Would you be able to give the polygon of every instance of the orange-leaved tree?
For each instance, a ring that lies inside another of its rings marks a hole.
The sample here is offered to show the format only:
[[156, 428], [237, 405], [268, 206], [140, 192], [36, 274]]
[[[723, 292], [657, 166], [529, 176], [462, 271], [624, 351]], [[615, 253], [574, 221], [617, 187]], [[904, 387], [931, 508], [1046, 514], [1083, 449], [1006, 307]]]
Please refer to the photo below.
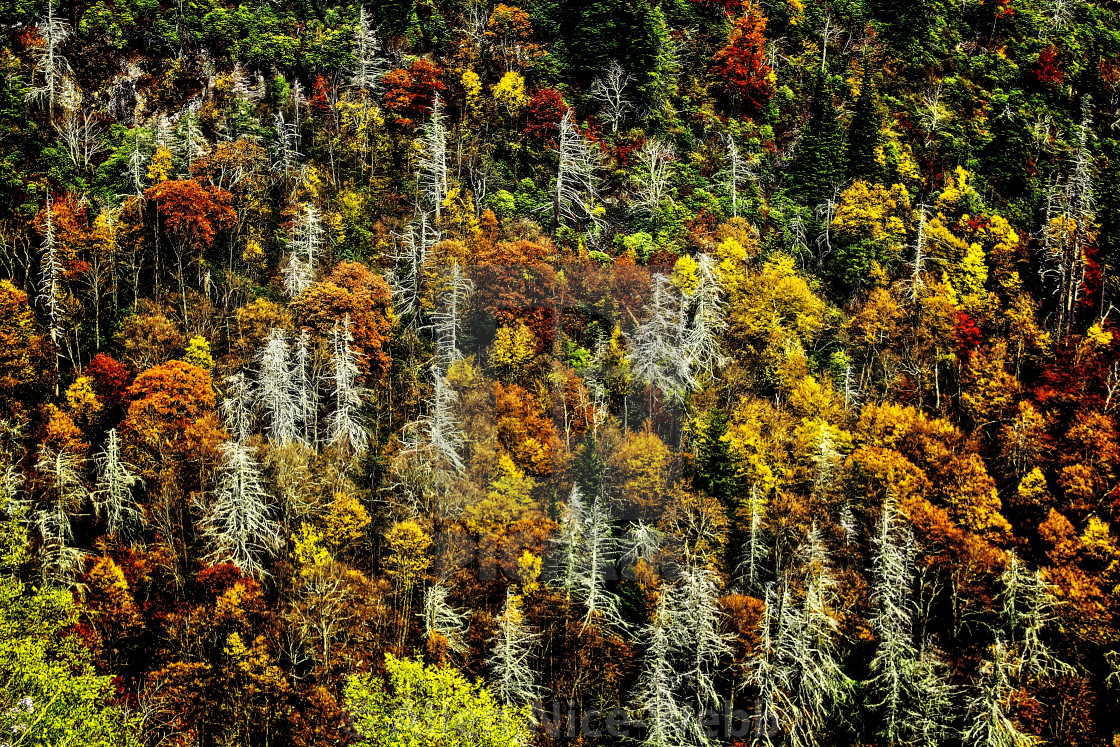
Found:
[[767, 104], [775, 89], [775, 75], [769, 64], [765, 49], [766, 41], [764, 35], [767, 19], [753, 7], [738, 19], [728, 37], [727, 44], [716, 53], [712, 72], [732, 104], [748, 113], [757, 113]]

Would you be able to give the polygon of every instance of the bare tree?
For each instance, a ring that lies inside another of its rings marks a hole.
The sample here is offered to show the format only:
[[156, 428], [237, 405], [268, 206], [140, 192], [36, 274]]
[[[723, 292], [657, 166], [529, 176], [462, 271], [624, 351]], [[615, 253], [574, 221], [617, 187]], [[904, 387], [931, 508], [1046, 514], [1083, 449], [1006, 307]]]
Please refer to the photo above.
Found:
[[468, 299], [473, 291], [473, 283], [463, 272], [458, 262], [453, 262], [446, 285], [442, 308], [433, 315], [431, 326], [435, 340], [436, 350], [434, 365], [446, 372], [456, 361], [463, 359], [459, 347], [463, 317]]
[[274, 555], [284, 544], [279, 525], [274, 519], [270, 499], [263, 486], [260, 466], [254, 457], [252, 448], [245, 444], [229, 441], [221, 445], [222, 459], [213, 501], [208, 509], [200, 527], [211, 548], [208, 560], [211, 564], [232, 563], [247, 575], [259, 578], [268, 575], [263, 564], [265, 557]]
[[353, 52], [354, 61], [350, 71], [350, 83], [355, 88], [375, 94], [380, 90], [382, 79], [389, 69], [388, 60], [379, 56], [382, 45], [370, 23], [370, 18], [364, 5], [359, 4], [359, 15], [354, 37]]
[[137, 468], [122, 459], [117, 429], [112, 427], [108, 433], [105, 449], [94, 457], [95, 466], [99, 475], [96, 490], [92, 493], [93, 505], [98, 516], [105, 516], [108, 535], [127, 542], [138, 539], [142, 528], [147, 522], [142, 509], [132, 497], [132, 488], [144, 484], [137, 474]]
[[644, 714], [645, 734], [643, 744], [649, 747], [691, 747], [693, 734], [692, 726], [695, 716], [680, 697], [676, 660], [680, 638], [685, 632], [680, 620], [670, 605], [670, 595], [667, 588], [661, 592], [653, 619], [643, 632], [642, 638], [647, 645], [643, 661], [642, 673], [635, 696], [635, 708]]
[[81, 551], [69, 545], [74, 539], [71, 516], [79, 510], [89, 495], [81, 475], [84, 465], [82, 457], [64, 450], [55, 450], [40, 443], [36, 469], [44, 478], [44, 489], [42, 501], [33, 514], [33, 521], [40, 533], [43, 544], [40, 557], [40, 563], [44, 579], [52, 582], [63, 583], [71, 579], [82, 555]]
[[442, 112], [442, 100], [437, 94], [434, 98], [429, 120], [422, 128], [420, 141], [421, 147], [418, 180], [427, 202], [434, 211], [436, 220], [440, 221], [442, 205], [448, 190], [448, 174], [446, 141], [447, 131]]
[[220, 405], [226, 430], [235, 437], [236, 442], [246, 443], [252, 432], [254, 404], [252, 391], [250, 385], [243, 373], [236, 373], [224, 378], [224, 396]]
[[350, 347], [352, 339], [348, 314], [340, 324], [336, 323], [332, 331], [332, 344], [333, 348], [332, 363], [333, 371], [332, 375], [334, 410], [328, 421], [328, 439], [331, 444], [344, 444], [357, 453], [364, 452], [368, 444], [368, 435], [359, 414], [362, 403], [361, 396], [364, 390], [359, 384], [359, 370], [356, 357]]
[[600, 159], [599, 149], [584, 138], [577, 130], [573, 120], [573, 112], [570, 108], [562, 118], [559, 128], [559, 161], [553, 196], [552, 212], [554, 229], [566, 221], [578, 224], [589, 222], [598, 227], [600, 219], [595, 207], [597, 200], [597, 171]]
[[308, 203], [303, 205], [293, 222], [288, 243], [289, 257], [284, 271], [285, 289], [289, 297], [294, 298], [313, 284], [315, 277], [315, 269], [319, 255], [325, 244], [325, 232], [322, 226], [319, 210], [315, 205]]
[[66, 21], [55, 15], [55, 0], [48, 0], [47, 15], [38, 21], [38, 32], [43, 41], [42, 47], [33, 47], [31, 51], [33, 59], [32, 78], [26, 94], [28, 100], [45, 104], [52, 122], [56, 105], [63, 92], [65, 77], [70, 73], [70, 65], [61, 52], [61, 46], [69, 34], [69, 27]]
[[454, 609], [447, 600], [449, 593], [447, 588], [439, 584], [434, 584], [426, 590], [421, 617], [424, 621], [425, 633], [430, 637], [436, 633], [447, 640], [450, 650], [457, 653], [462, 653], [468, 650], [464, 638], [467, 628], [466, 615]]
[[521, 607], [521, 599], [510, 588], [502, 611], [497, 621], [497, 631], [491, 640], [490, 675], [490, 688], [501, 703], [508, 706], [521, 706], [536, 700], [539, 696], [540, 690], [532, 663], [539, 636], [526, 625]]
[[1030, 747], [1041, 742], [1039, 738], [1018, 730], [1008, 715], [1008, 702], [1012, 691], [1011, 674], [1014, 668], [1003, 641], [997, 638], [992, 648], [992, 658], [982, 664], [980, 680], [972, 697], [968, 700], [966, 722], [969, 726], [963, 736], [963, 743], [969, 747]]
[[619, 126], [629, 112], [634, 108], [626, 92], [632, 78], [617, 61], [613, 61], [603, 76], [594, 80], [591, 85], [588, 92], [590, 97], [599, 104], [601, 118], [610, 125], [612, 134], [617, 133]]
[[685, 343], [686, 353], [691, 362], [691, 368], [706, 374], [711, 374], [729, 363], [731, 359], [722, 352], [720, 340], [727, 328], [722, 297], [722, 278], [716, 260], [707, 253], [697, 254], [697, 284], [691, 299], [693, 313]]
[[273, 328], [265, 344], [257, 357], [258, 368], [255, 386], [255, 393], [258, 406], [263, 412], [268, 436], [276, 445], [283, 445], [298, 438], [298, 424], [301, 417], [290, 351], [285, 332], [281, 329]]
[[670, 180], [672, 176], [672, 165], [675, 159], [675, 152], [671, 144], [655, 139], [649, 139], [637, 153], [637, 167], [636, 180], [638, 191], [630, 209], [637, 213], [652, 216], [661, 206], [663, 201], [669, 199], [668, 192]]
[[63, 311], [62, 304], [64, 291], [63, 282], [64, 270], [54, 232], [53, 202], [49, 192], [45, 204], [44, 233], [41, 266], [41, 289], [40, 297], [48, 310], [48, 331], [54, 349], [55, 379], [55, 396], [58, 397], [58, 375], [62, 356], [63, 320]]

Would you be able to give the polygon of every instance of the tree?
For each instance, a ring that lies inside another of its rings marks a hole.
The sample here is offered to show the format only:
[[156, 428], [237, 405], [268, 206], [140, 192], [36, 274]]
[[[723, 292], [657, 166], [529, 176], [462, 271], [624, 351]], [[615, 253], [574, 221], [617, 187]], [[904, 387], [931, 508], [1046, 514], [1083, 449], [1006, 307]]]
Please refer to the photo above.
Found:
[[284, 285], [289, 297], [295, 298], [308, 289], [314, 282], [317, 258], [325, 243], [325, 234], [318, 209], [313, 204], [309, 203], [302, 206], [293, 223], [288, 243], [289, 257], [284, 272]]
[[359, 17], [354, 31], [353, 50], [353, 59], [350, 82], [352, 86], [363, 92], [368, 91], [374, 94], [378, 93], [382, 84], [382, 80], [388, 69], [388, 62], [379, 56], [382, 45], [370, 23], [370, 17], [364, 5], [359, 5]]
[[434, 211], [436, 222], [440, 220], [443, 203], [448, 191], [448, 177], [446, 143], [447, 133], [442, 111], [442, 100], [437, 93], [433, 100], [430, 116], [427, 123], [421, 128], [421, 154], [419, 165], [418, 181], [425, 196], [427, 205]]
[[246, 575], [258, 578], [269, 575], [264, 566], [264, 557], [274, 555], [284, 544], [279, 524], [275, 520], [270, 498], [264, 489], [260, 466], [254, 457], [252, 447], [241, 443], [227, 441], [221, 445], [222, 461], [213, 498], [200, 527], [211, 548], [208, 560], [211, 564], [232, 563]]
[[0, 392], [4, 393], [4, 399], [13, 404], [23, 399], [18, 395], [37, 382], [39, 375], [37, 367], [45, 351], [45, 340], [36, 323], [27, 295], [8, 280], [0, 280]]
[[595, 79], [592, 83], [588, 91], [589, 96], [600, 105], [600, 115], [604, 121], [610, 125], [612, 135], [617, 133], [619, 126], [633, 106], [626, 92], [632, 78], [617, 61], [612, 61], [604, 75]]
[[58, 395], [58, 377], [61, 360], [63, 356], [62, 340], [64, 333], [62, 328], [64, 315], [63, 304], [65, 291], [63, 281], [65, 272], [60, 248], [56, 240], [54, 226], [54, 211], [51, 196], [48, 194], [44, 210], [42, 259], [41, 264], [41, 298], [48, 310], [48, 329], [51, 342], [54, 349], [55, 383], [55, 395]]
[[735, 466], [727, 433], [727, 415], [718, 409], [713, 409], [708, 412], [707, 422], [703, 424], [696, 446], [696, 465], [693, 480], [694, 487], [720, 500], [727, 505], [736, 491], [737, 480]]
[[992, 658], [983, 664], [980, 681], [973, 696], [968, 699], [966, 721], [969, 725], [963, 736], [963, 743], [971, 747], [1030, 747], [1042, 741], [1037, 737], [1020, 731], [1008, 716], [1007, 703], [1011, 694], [1010, 673], [1013, 667], [1003, 642], [997, 638], [992, 648]]
[[659, 597], [653, 618], [643, 631], [642, 637], [647, 646], [643, 662], [642, 672], [635, 698], [635, 707], [643, 713], [646, 727], [644, 743], [648, 747], [684, 747], [693, 744], [691, 731], [695, 716], [679, 696], [675, 658], [681, 637], [685, 632], [670, 605], [669, 589], [665, 589]]
[[455, 609], [448, 602], [449, 590], [440, 584], [433, 584], [425, 592], [423, 610], [420, 614], [424, 622], [425, 633], [430, 638], [437, 635], [445, 639], [450, 650], [460, 654], [467, 650], [464, 637], [467, 627], [466, 614]]
[[501, 705], [482, 685], [473, 685], [453, 668], [426, 666], [419, 662], [385, 655], [386, 681], [370, 675], [350, 677], [344, 691], [346, 707], [354, 717], [353, 723], [360, 745], [371, 747], [409, 747], [422, 744], [439, 744], [445, 747], [519, 747], [530, 739], [529, 707]]
[[[70, 71], [69, 61], [62, 54], [61, 47], [69, 35], [69, 27], [65, 20], [55, 15], [55, 4], [52, 0], [47, 3], [47, 15], [38, 21], [38, 32], [43, 45], [33, 48], [34, 65], [31, 85], [28, 87], [26, 95], [29, 100], [42, 102], [46, 107], [52, 122], [56, 105], [66, 89], [66, 77]], [[36, 77], [40, 79], [39, 83], [34, 82]]]
[[765, 108], [774, 92], [776, 77], [770, 66], [766, 51], [766, 40], [764, 36], [767, 19], [753, 6], [736, 21], [728, 36], [726, 45], [717, 52], [713, 59], [713, 76], [733, 106], [750, 114], [756, 114]]
[[595, 619], [600, 618], [611, 624], [622, 626], [617, 599], [606, 587], [606, 581], [617, 580], [618, 541], [612, 535], [608, 501], [600, 494], [594, 498], [591, 504], [579, 521], [579, 542], [574, 571], [571, 578], [571, 593], [587, 610], [582, 622], [585, 628]]
[[77, 747], [139, 747], [138, 721], [118, 705], [112, 705], [113, 676], [96, 674], [89, 650], [75, 637], [80, 613], [70, 589], [36, 588], [11, 572], [28, 557], [26, 534], [18, 525], [24, 514], [7, 485], [0, 486], [0, 694], [0, 728], [12, 745], [73, 745]]
[[880, 172], [875, 153], [880, 144], [881, 117], [878, 93], [871, 75], [865, 74], [860, 84], [859, 94], [854, 104], [852, 118], [847, 135], [846, 163], [848, 168], [847, 175], [849, 179], [863, 178], [872, 179]]
[[431, 561], [427, 554], [432, 540], [415, 521], [407, 520], [396, 523], [386, 535], [386, 544], [389, 552], [382, 564], [388, 579], [392, 582], [394, 595], [400, 615], [399, 636], [396, 644], [403, 647], [410, 620], [414, 593], [416, 589], [422, 585], [424, 575], [430, 566]]
[[55, 449], [40, 443], [36, 469], [44, 478], [44, 496], [31, 519], [39, 531], [43, 544], [40, 556], [40, 564], [44, 579], [54, 583], [64, 583], [73, 577], [82, 556], [81, 551], [70, 544], [75, 539], [70, 517], [79, 510], [89, 494], [81, 475], [85, 461], [81, 455], [64, 448]]
[[258, 357], [258, 370], [255, 385], [255, 397], [264, 417], [269, 438], [277, 445], [283, 445], [298, 438], [302, 415], [290, 351], [284, 330], [274, 328]]
[[599, 151], [578, 132], [573, 121], [573, 110], [569, 108], [560, 121], [559, 130], [558, 163], [551, 208], [554, 230], [567, 221], [579, 224], [590, 222], [597, 227], [600, 219], [595, 207], [597, 200], [597, 170], [599, 163]]
[[913, 581], [914, 541], [910, 532], [897, 529], [898, 517], [893, 495], [888, 491], [881, 513], [879, 533], [874, 540], [875, 553], [874, 558], [875, 583], [873, 588], [876, 610], [871, 619], [872, 628], [880, 640], [869, 667], [873, 675], [869, 683], [879, 699], [874, 705], [880, 710], [880, 733], [888, 744], [925, 745], [941, 744], [947, 732], [951, 692], [941, 668], [932, 651], [921, 649], [914, 641], [913, 616], [915, 612], [911, 586]]
[[498, 701], [508, 708], [522, 707], [538, 699], [539, 688], [532, 661], [539, 636], [526, 625], [521, 607], [521, 597], [513, 593], [512, 587], [507, 590], [506, 601], [497, 622], [497, 631], [491, 640], [490, 673], [490, 689]]
[[824, 75], [818, 75], [810, 95], [809, 118], [801, 137], [797, 156], [789, 172], [791, 191], [809, 205], [814, 206], [831, 195], [843, 180], [845, 171], [843, 138], [832, 102], [832, 90]]
[[240, 443], [247, 442], [252, 433], [252, 429], [254, 410], [253, 394], [250, 384], [243, 373], [237, 373], [226, 378], [224, 397], [220, 406], [226, 430]]
[[359, 370], [351, 345], [350, 322], [348, 314], [332, 331], [332, 355], [331, 360], [334, 409], [327, 423], [327, 436], [330, 443], [346, 445], [356, 453], [364, 452], [368, 444], [368, 435], [359, 413], [362, 403], [361, 397], [364, 391], [358, 384]]
[[644, 319], [629, 338], [632, 376], [638, 381], [656, 388], [664, 395], [681, 398], [696, 385], [692, 370], [692, 362], [687, 346], [687, 297], [677, 292], [667, 275], [659, 273], [653, 276], [652, 292], [644, 310]]
[[[1009, 634], [1010, 649], [1000, 641], [996, 643], [1006, 655], [1015, 654], [1015, 675], [1042, 676], [1066, 671], [1070, 668], [1058, 659], [1042, 638], [1042, 631], [1053, 619], [1052, 611], [1058, 604], [1048, 583], [1044, 580], [1041, 569], [1031, 572], [1025, 568], [1015, 552], [1011, 550], [1008, 554], [1008, 566], [1001, 575], [1002, 589], [1000, 593], [1001, 613]], [[992, 666], [996, 667], [998, 662], [993, 661]]]
[[132, 489], [143, 482], [136, 473], [136, 468], [122, 459], [117, 429], [112, 427], [108, 433], [105, 449], [93, 458], [99, 476], [96, 489], [91, 496], [98, 516], [105, 515], [106, 528], [110, 536], [128, 542], [138, 539], [140, 531], [147, 521], [141, 508], [132, 496]]
[[662, 206], [663, 201], [670, 199], [668, 193], [672, 172], [672, 163], [675, 159], [675, 152], [671, 145], [658, 140], [651, 139], [646, 142], [637, 154], [638, 168], [636, 179], [638, 190], [636, 198], [630, 208], [641, 215], [653, 216]]

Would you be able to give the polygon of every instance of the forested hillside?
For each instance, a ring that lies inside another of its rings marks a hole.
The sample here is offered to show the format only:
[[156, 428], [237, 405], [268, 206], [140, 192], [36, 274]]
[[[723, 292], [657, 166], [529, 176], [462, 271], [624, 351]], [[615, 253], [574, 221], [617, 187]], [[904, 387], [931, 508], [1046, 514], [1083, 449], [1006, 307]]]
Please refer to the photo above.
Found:
[[1104, 0], [526, 0], [520, 5], [464, 0], [174, 0], [0, 0], [0, 745], [37, 746], [456, 747], [846, 745], [1084, 746], [1120, 743], [1120, 429], [1120, 15]]

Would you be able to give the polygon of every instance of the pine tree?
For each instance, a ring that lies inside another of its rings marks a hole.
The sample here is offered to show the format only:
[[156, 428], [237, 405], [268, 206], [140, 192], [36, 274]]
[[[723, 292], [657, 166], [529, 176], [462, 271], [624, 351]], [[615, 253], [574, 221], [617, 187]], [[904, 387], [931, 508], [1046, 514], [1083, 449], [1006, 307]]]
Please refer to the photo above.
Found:
[[526, 625], [521, 607], [521, 598], [510, 588], [501, 614], [498, 618], [496, 635], [491, 639], [490, 680], [490, 689], [502, 704], [508, 706], [521, 706], [538, 699], [540, 691], [532, 661], [539, 636]]
[[642, 673], [634, 700], [636, 708], [642, 713], [645, 730], [643, 744], [649, 747], [689, 747], [693, 744], [691, 723], [696, 719], [679, 696], [675, 658], [682, 635], [686, 632], [671, 608], [668, 589], [664, 589], [659, 598], [654, 618], [643, 632], [642, 638], [647, 645], [643, 661]]
[[727, 430], [727, 415], [717, 408], [713, 408], [709, 412], [697, 439], [695, 472], [693, 478], [694, 488], [705, 492], [727, 505], [736, 491], [738, 482], [734, 460], [729, 442], [725, 437]]
[[418, 180], [428, 205], [434, 212], [436, 221], [440, 221], [443, 202], [448, 190], [447, 156], [446, 145], [447, 130], [442, 113], [442, 101], [438, 94], [434, 98], [429, 119], [421, 130], [421, 153]]
[[843, 145], [843, 138], [832, 101], [833, 91], [823, 76], [817, 76], [811, 96], [810, 115], [801, 138], [796, 159], [790, 169], [791, 191], [807, 205], [814, 206], [832, 195], [843, 180], [845, 171]]
[[84, 465], [82, 457], [64, 450], [55, 450], [41, 443], [36, 469], [43, 477], [45, 482], [42, 502], [33, 515], [33, 521], [39, 530], [43, 545], [40, 557], [41, 570], [45, 580], [61, 584], [72, 578], [82, 555], [81, 551], [70, 545], [74, 538], [71, 516], [77, 513], [86, 500], [88, 493], [81, 475]]
[[981, 676], [974, 695], [968, 700], [965, 721], [968, 727], [963, 736], [963, 743], [969, 747], [1028, 747], [1038, 744], [1041, 740], [1016, 728], [1006, 710], [1011, 690], [1010, 676], [1014, 667], [1003, 642], [998, 637], [992, 648], [992, 658], [982, 665]]
[[221, 444], [222, 461], [212, 502], [201, 525], [201, 531], [212, 549], [207, 561], [212, 565], [231, 562], [247, 575], [257, 578], [268, 575], [263, 565], [265, 557], [274, 555], [284, 545], [280, 526], [274, 519], [269, 497], [264, 489], [260, 466], [254, 457], [252, 447], [245, 444], [230, 441]]
[[110, 536], [126, 542], [138, 539], [142, 528], [147, 522], [142, 509], [133, 498], [131, 492], [134, 486], [144, 484], [137, 474], [137, 468], [122, 459], [117, 429], [112, 427], [108, 433], [105, 449], [93, 458], [99, 476], [96, 490], [92, 493], [93, 505], [98, 516], [105, 515], [107, 531]]
[[876, 158], [875, 150], [880, 144], [881, 116], [877, 90], [870, 75], [865, 74], [862, 79], [860, 91], [854, 105], [851, 123], [848, 128], [846, 159], [848, 179], [875, 179], [880, 171]]
[[427, 414], [420, 419], [419, 425], [425, 440], [425, 446], [432, 454], [440, 457], [457, 472], [462, 472], [465, 466], [458, 452], [465, 441], [455, 416], [454, 405], [457, 398], [456, 392], [450, 387], [438, 370], [433, 370], [433, 393], [429, 405]]
[[332, 375], [334, 410], [328, 421], [328, 439], [331, 444], [344, 444], [358, 454], [366, 450], [368, 443], [368, 435], [359, 414], [362, 403], [361, 396], [364, 390], [358, 384], [359, 370], [355, 355], [350, 346], [352, 341], [349, 318], [347, 314], [340, 326], [337, 322], [332, 330]]
[[791, 628], [785, 621], [785, 615], [791, 613], [789, 606], [782, 603], [784, 596], [780, 598], [775, 587], [772, 583], [766, 590], [764, 610], [758, 625], [759, 644], [744, 663], [745, 683], [755, 691], [753, 739], [754, 744], [768, 745], [775, 744], [774, 738], [787, 732], [790, 724], [796, 722], [800, 716], [796, 702], [790, 697], [796, 685], [787, 661], [792, 657], [787, 647], [793, 642], [784, 634]]
[[270, 333], [265, 345], [258, 356], [258, 370], [255, 391], [257, 401], [262, 412], [268, 436], [276, 445], [283, 445], [297, 439], [300, 411], [289, 347], [285, 332], [275, 327]]

